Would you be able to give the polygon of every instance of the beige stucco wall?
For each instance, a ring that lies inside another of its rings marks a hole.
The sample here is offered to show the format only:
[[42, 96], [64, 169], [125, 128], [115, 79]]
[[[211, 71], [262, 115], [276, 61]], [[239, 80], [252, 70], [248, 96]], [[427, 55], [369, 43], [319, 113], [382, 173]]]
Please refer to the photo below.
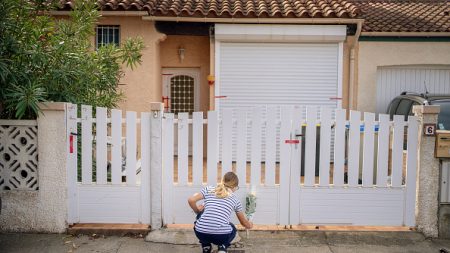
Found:
[[450, 42], [360, 42], [359, 45], [357, 91], [357, 110], [375, 112], [376, 100], [377, 67], [399, 65], [421, 65], [450, 64]]
[[425, 136], [421, 134], [423, 130], [423, 124], [436, 124], [439, 111], [439, 106], [414, 106], [413, 110], [416, 116], [418, 116], [420, 123], [419, 132], [418, 155], [418, 166], [416, 186], [417, 186], [416, 195], [416, 223], [417, 229], [427, 237], [438, 237], [438, 232], [439, 187], [440, 185], [439, 166], [440, 162], [439, 159], [434, 157], [435, 137]]
[[131, 37], [142, 37], [145, 47], [142, 53], [142, 64], [133, 70], [129, 68], [124, 68], [125, 75], [120, 81], [120, 88], [124, 91], [125, 99], [120, 103], [119, 107], [124, 110], [130, 110], [140, 112], [145, 111], [149, 111], [150, 102], [161, 102], [161, 78], [159, 54], [159, 42], [164, 39], [165, 35], [158, 32], [154, 26], [154, 22], [145, 21], [140, 17], [102, 17], [99, 21], [99, 25], [120, 25], [120, 38], [121, 42]]
[[[207, 111], [209, 107], [209, 88], [207, 78], [210, 72], [210, 47], [209, 36], [191, 36], [169, 35], [165, 41], [160, 43], [161, 68], [197, 68], [200, 70], [199, 91], [200, 98], [199, 99], [199, 106], [201, 111]], [[178, 55], [178, 50], [182, 46], [185, 50], [185, 59], [181, 62]]]

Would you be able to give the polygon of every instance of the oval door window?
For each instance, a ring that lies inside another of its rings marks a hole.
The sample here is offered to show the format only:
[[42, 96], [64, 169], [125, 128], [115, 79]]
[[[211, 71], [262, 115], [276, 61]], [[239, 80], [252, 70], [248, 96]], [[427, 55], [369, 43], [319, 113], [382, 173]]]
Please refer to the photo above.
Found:
[[178, 75], [170, 78], [170, 101], [171, 105], [170, 108], [172, 113], [187, 112], [191, 113], [194, 112], [194, 78], [190, 76], [184, 75]]

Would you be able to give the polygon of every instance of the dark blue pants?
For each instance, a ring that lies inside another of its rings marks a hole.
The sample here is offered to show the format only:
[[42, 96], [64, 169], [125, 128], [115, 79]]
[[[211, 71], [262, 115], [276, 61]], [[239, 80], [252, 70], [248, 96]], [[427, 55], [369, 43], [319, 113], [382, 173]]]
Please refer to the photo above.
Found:
[[229, 247], [232, 241], [236, 235], [236, 227], [231, 222], [230, 224], [232, 228], [232, 232], [228, 234], [208, 234], [199, 232], [194, 229], [196, 235], [200, 242], [202, 246], [203, 247], [207, 246], [211, 246], [211, 244], [213, 244], [224, 247], [226, 249]]
[[[196, 231], [194, 226], [194, 231], [202, 246], [202, 248], [204, 247], [211, 246], [211, 244], [214, 244], [220, 246], [225, 249], [227, 249], [230, 245], [233, 239], [235, 238], [237, 230], [234, 224], [230, 223], [232, 229], [231, 233], [227, 234], [209, 234], [203, 233]], [[198, 213], [196, 219], [198, 220], [202, 214], [204, 212]]]

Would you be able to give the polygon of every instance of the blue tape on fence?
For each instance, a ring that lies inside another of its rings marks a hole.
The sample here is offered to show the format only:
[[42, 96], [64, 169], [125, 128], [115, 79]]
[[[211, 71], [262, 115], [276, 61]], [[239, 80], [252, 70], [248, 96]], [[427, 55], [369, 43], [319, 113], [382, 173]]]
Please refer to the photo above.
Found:
[[[365, 127], [364, 124], [361, 124], [360, 127], [360, 132], [364, 132]], [[379, 131], [379, 125], [374, 125], [374, 131], [377, 132]], [[350, 129], [350, 125], [348, 124], [345, 125], [346, 129]]]

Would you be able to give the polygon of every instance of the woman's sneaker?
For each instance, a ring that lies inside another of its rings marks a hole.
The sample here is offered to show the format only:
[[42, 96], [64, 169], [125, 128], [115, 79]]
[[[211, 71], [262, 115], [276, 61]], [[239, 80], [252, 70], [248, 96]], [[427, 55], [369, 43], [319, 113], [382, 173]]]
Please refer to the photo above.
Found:
[[211, 253], [212, 247], [213, 246], [205, 246], [203, 247], [202, 248], [202, 252], [205, 253]]
[[227, 248], [223, 245], [219, 245], [218, 248], [218, 252], [216, 253], [226, 253], [227, 252]]

